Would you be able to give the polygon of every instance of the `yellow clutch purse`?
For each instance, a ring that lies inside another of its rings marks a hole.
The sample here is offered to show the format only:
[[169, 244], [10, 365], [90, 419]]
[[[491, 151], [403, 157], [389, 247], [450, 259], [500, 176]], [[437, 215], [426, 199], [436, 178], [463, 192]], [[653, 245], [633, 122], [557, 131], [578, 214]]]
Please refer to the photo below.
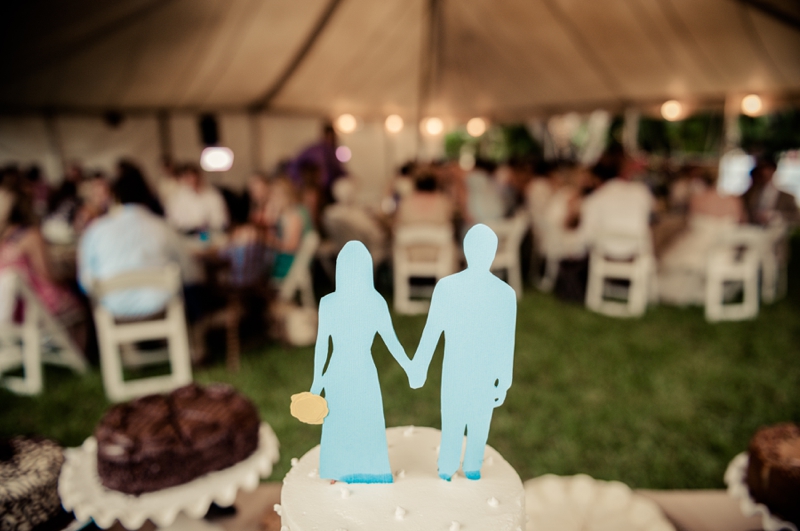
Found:
[[292, 416], [304, 423], [317, 425], [323, 423], [323, 419], [327, 416], [329, 412], [326, 399], [324, 397], [308, 392], [302, 392], [291, 396], [291, 402], [290, 411]]

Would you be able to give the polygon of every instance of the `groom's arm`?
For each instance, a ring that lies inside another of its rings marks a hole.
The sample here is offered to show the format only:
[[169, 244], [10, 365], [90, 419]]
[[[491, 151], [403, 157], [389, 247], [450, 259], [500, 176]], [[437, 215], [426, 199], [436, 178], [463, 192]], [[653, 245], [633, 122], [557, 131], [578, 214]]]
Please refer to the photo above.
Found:
[[442, 297], [441, 280], [434, 290], [428, 316], [419, 345], [412, 360], [412, 369], [416, 376], [411, 383], [411, 387], [416, 389], [423, 386], [427, 377], [429, 366], [440, 338], [444, 331], [445, 319]]
[[497, 347], [496, 365], [497, 393], [495, 407], [502, 405], [505, 399], [506, 394], [512, 383], [516, 324], [516, 314], [517, 308], [516, 301], [516, 297], [513, 293], [505, 302], [505, 306], [504, 312], [507, 316], [501, 333], [498, 338]]

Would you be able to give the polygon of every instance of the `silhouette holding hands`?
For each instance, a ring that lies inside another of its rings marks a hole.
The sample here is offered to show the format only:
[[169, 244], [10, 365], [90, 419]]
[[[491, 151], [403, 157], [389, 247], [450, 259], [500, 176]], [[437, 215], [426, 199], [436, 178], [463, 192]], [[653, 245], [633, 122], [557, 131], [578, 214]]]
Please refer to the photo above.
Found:
[[350, 483], [391, 483], [393, 479], [388, 456], [385, 421], [379, 379], [370, 349], [377, 333], [382, 337], [391, 354], [408, 374], [410, 362], [395, 333], [386, 301], [374, 288], [372, 258], [364, 245], [357, 241], [349, 241], [338, 255], [336, 266], [336, 290], [321, 299], [319, 309], [319, 325], [314, 358], [314, 376], [310, 392], [318, 396], [324, 391], [329, 411], [322, 421], [322, 434], [320, 446], [320, 477]]
[[516, 317], [516, 294], [510, 286], [489, 271], [496, 253], [499, 238], [487, 225], [479, 224], [470, 229], [464, 238], [464, 251], [468, 265], [465, 270], [441, 279], [435, 287], [426, 324], [408, 374], [411, 387], [416, 389], [424, 385], [431, 360], [440, 338], [444, 334], [444, 355], [441, 391], [442, 435], [438, 465], [439, 476], [449, 481], [460, 466], [463, 440], [466, 432], [467, 440], [463, 463], [464, 475], [470, 479], [479, 479], [493, 411], [503, 403], [512, 380]]

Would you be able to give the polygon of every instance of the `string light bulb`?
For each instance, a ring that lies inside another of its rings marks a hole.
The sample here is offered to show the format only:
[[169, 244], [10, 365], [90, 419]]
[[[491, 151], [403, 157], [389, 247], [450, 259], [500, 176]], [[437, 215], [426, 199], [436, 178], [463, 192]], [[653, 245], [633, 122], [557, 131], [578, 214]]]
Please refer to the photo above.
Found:
[[430, 135], [434, 136], [438, 135], [442, 133], [444, 129], [444, 125], [441, 119], [437, 117], [429, 117], [423, 121], [423, 127], [424, 131]]
[[751, 94], [746, 96], [742, 99], [741, 106], [742, 112], [746, 115], [751, 116], [755, 116], [759, 114], [763, 108], [763, 104], [762, 100], [757, 94]]
[[355, 117], [351, 114], [346, 113], [339, 116], [336, 121], [336, 125], [337, 129], [343, 133], [351, 133], [356, 130], [357, 125], [357, 121]]
[[683, 107], [679, 101], [675, 100], [670, 100], [663, 103], [661, 107], [661, 113], [663, 118], [669, 121], [675, 121], [679, 119], [683, 111]]
[[404, 126], [404, 122], [403, 118], [396, 114], [392, 114], [386, 118], [385, 123], [385, 127], [388, 132], [393, 133], [398, 133], [402, 130]]
[[469, 135], [473, 137], [479, 137], [485, 133], [487, 126], [485, 120], [479, 117], [471, 118], [467, 123], [466, 128]]

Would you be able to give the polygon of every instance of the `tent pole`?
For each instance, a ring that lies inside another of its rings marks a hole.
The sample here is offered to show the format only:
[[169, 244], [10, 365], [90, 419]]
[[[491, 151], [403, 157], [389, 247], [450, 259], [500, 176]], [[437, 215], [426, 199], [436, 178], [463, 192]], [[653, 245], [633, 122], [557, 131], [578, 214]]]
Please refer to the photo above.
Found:
[[63, 143], [56, 122], [56, 117], [54, 113], [45, 113], [44, 119], [48, 142], [50, 150], [57, 158], [62, 171], [62, 178], [66, 174], [67, 168], [67, 162], [63, 147]]
[[424, 140], [422, 136], [421, 123], [428, 105], [432, 92], [435, 70], [437, 66], [436, 61], [438, 55], [437, 51], [440, 45], [439, 38], [441, 23], [442, 0], [429, 0], [427, 12], [427, 32], [423, 32], [423, 39], [421, 46], [419, 68], [419, 89], [416, 112], [416, 151], [418, 160], [422, 157]]
[[159, 146], [162, 163], [170, 161], [171, 163], [173, 154], [170, 125], [170, 116], [167, 110], [162, 110], [157, 113]]
[[288, 82], [307, 56], [329, 22], [337, 8], [341, 4], [341, 0], [329, 0], [329, 2], [309, 34], [290, 62], [281, 74], [265, 93], [250, 105], [250, 110], [257, 111], [267, 109], [274, 99]]
[[251, 167], [251, 172], [253, 172], [261, 170], [262, 159], [261, 144], [261, 131], [259, 125], [259, 112], [251, 111], [248, 115], [250, 145]]

